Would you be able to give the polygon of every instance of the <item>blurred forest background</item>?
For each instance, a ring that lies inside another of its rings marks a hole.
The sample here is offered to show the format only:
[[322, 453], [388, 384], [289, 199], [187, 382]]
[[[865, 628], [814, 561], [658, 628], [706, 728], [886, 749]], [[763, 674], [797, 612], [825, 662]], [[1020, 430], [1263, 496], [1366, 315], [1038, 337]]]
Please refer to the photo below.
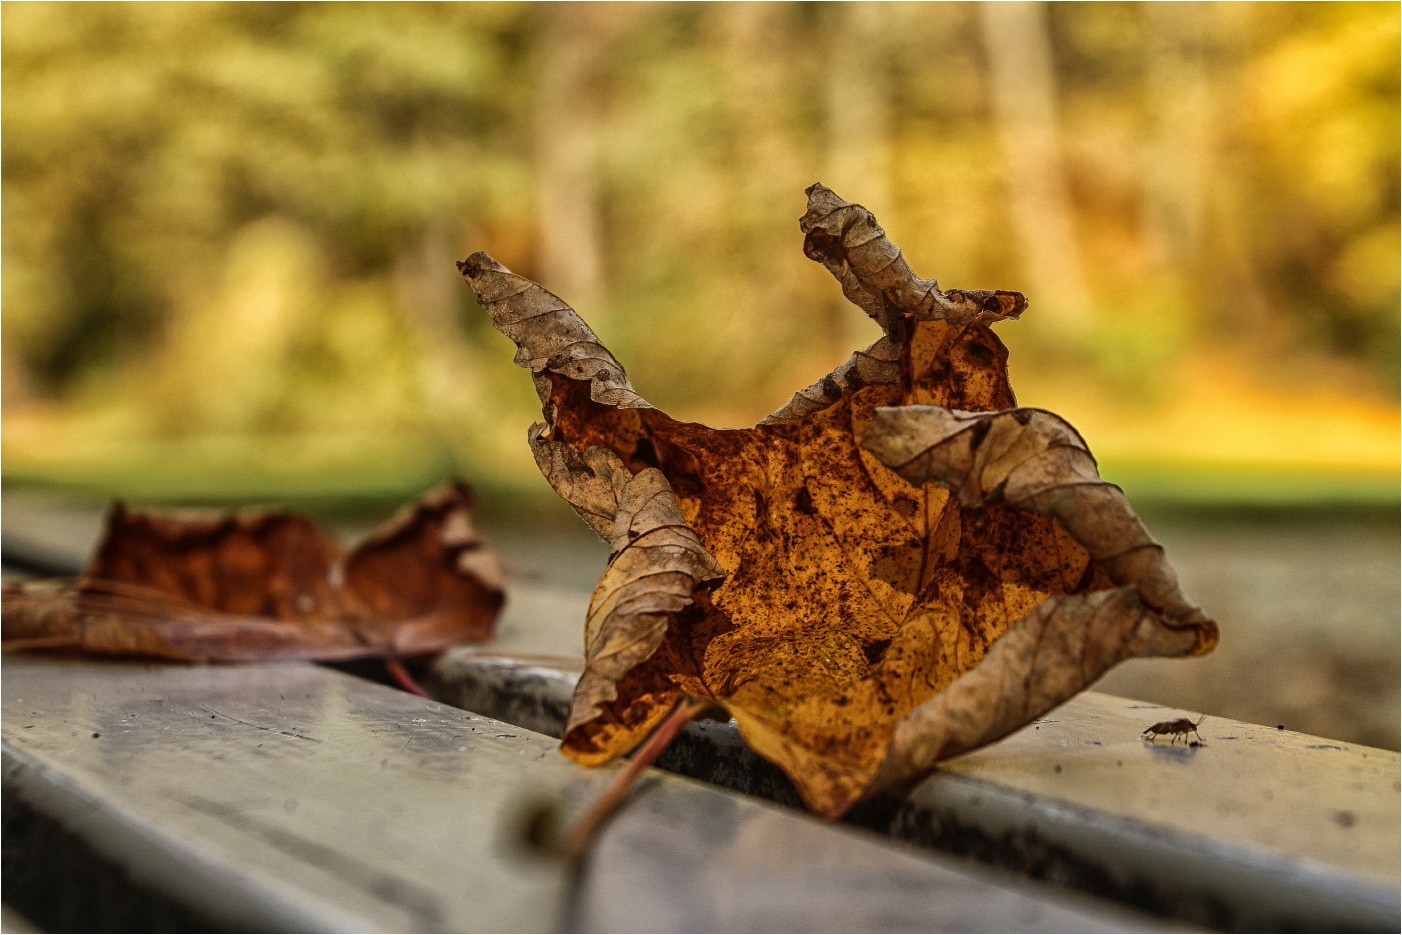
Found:
[[724, 425], [749, 425], [874, 337], [873, 326], [803, 254], [795, 221], [815, 179], [873, 210], [919, 272], [951, 287], [1019, 289], [1031, 298], [1026, 318], [1002, 328], [1021, 402], [1059, 410], [1080, 427], [1110, 472], [1154, 495], [1245, 497], [1397, 497], [1399, 336], [1398, 11], [1396, 4], [96, 4], [3, 6], [3, 396], [5, 475], [149, 495], [266, 495], [296, 487], [395, 494], [456, 469], [484, 484], [542, 489], [521, 439], [538, 406], [505, 341], [489, 330], [452, 262], [480, 248], [571, 301], [601, 334], [647, 397], [677, 415]]
[[[1185, 704], [1275, 723], [1284, 704], [1301, 725], [1349, 684], [1377, 705], [1336, 711], [1331, 734], [1397, 747], [1399, 370], [1399, 14], [1397, 3], [61, 4], [7, 2], [0, 9], [0, 208], [3, 214], [3, 468], [6, 488], [155, 501], [277, 501], [337, 510], [404, 498], [454, 472], [472, 479], [490, 509], [564, 511], [537, 474], [524, 440], [539, 407], [509, 343], [490, 329], [452, 264], [480, 249], [567, 299], [593, 325], [647, 398], [676, 416], [728, 426], [752, 424], [877, 335], [818, 265], [803, 258], [797, 220], [813, 180], [871, 208], [918, 272], [949, 287], [1018, 289], [1032, 304], [1021, 321], [1001, 325], [1020, 402], [1057, 411], [1073, 422], [1136, 505], [1197, 513], [1156, 527], [1195, 592], [1224, 623], [1223, 650], [1192, 669]], [[1262, 526], [1238, 520], [1284, 506], [1296, 511]], [[587, 588], [600, 559], [587, 553], [573, 583]]]

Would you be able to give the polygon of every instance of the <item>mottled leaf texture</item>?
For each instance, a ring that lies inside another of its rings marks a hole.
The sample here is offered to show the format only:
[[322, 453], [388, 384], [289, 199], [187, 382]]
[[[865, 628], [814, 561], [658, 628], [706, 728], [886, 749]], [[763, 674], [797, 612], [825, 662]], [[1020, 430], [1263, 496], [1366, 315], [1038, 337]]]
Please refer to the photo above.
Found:
[[288, 512], [250, 512], [237, 515], [183, 512], [161, 514], [134, 512], [117, 502], [109, 512], [103, 536], [83, 577], [75, 580], [22, 582], [5, 586], [3, 594], [3, 645], [5, 649], [49, 649], [194, 661], [333, 660], [375, 656], [410, 656], [436, 652], [456, 643], [488, 639], [504, 598], [499, 561], [472, 525], [470, 490], [456, 483], [431, 493], [375, 530], [347, 555], [307, 517]]
[[1161, 553], [1115, 487], [1102, 483], [1075, 430], [1050, 414], [1016, 407], [1006, 370], [1007, 351], [989, 325], [1017, 317], [1027, 305], [1020, 293], [946, 289], [916, 276], [868, 211], [815, 184], [801, 223], [805, 254], [830, 270], [847, 297], [877, 323], [883, 335], [751, 429], [722, 430], [672, 419], [639, 397], [618, 362], [566, 303], [479, 252], [458, 265], [496, 326], [518, 345], [517, 363], [532, 370], [545, 417], [528, 435], [544, 477], [611, 546], [611, 558], [592, 599], [585, 634], [586, 672], [578, 690], [562, 749], [583, 763], [601, 763], [634, 748], [685, 695], [710, 700], [733, 715], [749, 745], [788, 773], [811, 809], [835, 817], [875, 789], [907, 783], [942, 758], [993, 740], [1060, 703], [1126, 656], [1201, 654], [1215, 646], [1217, 626], [1182, 595]]

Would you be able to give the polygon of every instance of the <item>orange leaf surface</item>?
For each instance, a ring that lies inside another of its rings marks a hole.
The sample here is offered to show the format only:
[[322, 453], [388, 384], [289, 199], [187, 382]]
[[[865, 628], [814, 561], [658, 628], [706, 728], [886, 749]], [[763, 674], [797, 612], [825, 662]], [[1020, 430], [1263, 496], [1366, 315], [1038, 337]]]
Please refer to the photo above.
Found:
[[632, 388], [621, 365], [566, 303], [479, 252], [458, 265], [496, 327], [518, 344], [517, 362], [533, 372], [545, 419], [529, 433], [538, 465], [551, 484], [611, 546], [611, 557], [594, 593], [585, 626], [586, 669], [577, 690], [562, 749], [580, 762], [598, 764], [631, 750], [687, 695], [713, 701], [733, 715], [751, 748], [786, 771], [811, 809], [836, 816], [874, 789], [906, 782], [946, 756], [998, 738], [1076, 693], [1125, 656], [1203, 654], [1217, 642], [1217, 626], [1180, 592], [1159, 549], [1114, 487], [1102, 482], [1075, 430], [1051, 415], [1016, 407], [1006, 369], [1007, 351], [989, 325], [1019, 316], [1027, 304], [1019, 293], [944, 289], [915, 275], [868, 211], [815, 184], [802, 220], [805, 253], [831, 271], [847, 297], [879, 325], [883, 336], [751, 429], [721, 430], [674, 419], [652, 407]]
[[347, 555], [306, 516], [288, 512], [225, 514], [182, 512], [162, 514], [132, 512], [119, 502], [109, 511], [103, 536], [82, 579], [22, 582], [5, 586], [3, 594], [3, 645], [5, 649], [56, 649], [106, 655], [132, 655], [192, 661], [333, 660], [372, 656], [410, 656], [436, 652], [456, 643], [487, 639], [504, 599], [499, 561], [471, 525], [471, 491], [457, 483], [431, 493], [372, 533]]

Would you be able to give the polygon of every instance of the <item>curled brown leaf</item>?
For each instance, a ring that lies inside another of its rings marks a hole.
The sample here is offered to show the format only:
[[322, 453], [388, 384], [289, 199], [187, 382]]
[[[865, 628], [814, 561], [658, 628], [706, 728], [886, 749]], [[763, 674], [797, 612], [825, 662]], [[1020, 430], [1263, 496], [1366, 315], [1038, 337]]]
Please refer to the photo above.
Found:
[[974, 290], [941, 291], [936, 280], [917, 277], [867, 208], [847, 202], [820, 183], [807, 189], [808, 207], [799, 224], [805, 234], [804, 255], [823, 264], [839, 283], [846, 297], [876, 321], [888, 335], [899, 333], [907, 320], [942, 320], [960, 326], [975, 322], [987, 323], [1017, 318], [1026, 307], [1026, 299], [1019, 292]]
[[1160, 613], [1146, 606], [1133, 586], [1046, 599], [1009, 629], [978, 666], [955, 681], [944, 691], [910, 712], [895, 725], [885, 761], [872, 789], [896, 787], [922, 775], [942, 760], [1000, 739], [1082, 691], [1115, 664], [1132, 657], [1197, 655], [1202, 637], [1197, 629], [1170, 626]]
[[1162, 546], [1154, 540], [1117, 485], [1101, 480], [1095, 460], [1080, 435], [1069, 423], [1049, 411], [1026, 408], [987, 413], [966, 412], [927, 406], [880, 408], [860, 441], [912, 485], [934, 483], [952, 490], [964, 506], [976, 508], [991, 502], [1053, 516], [1116, 583], [1133, 585], [1146, 605], [1163, 615], [1167, 625], [1195, 632], [1192, 654], [1204, 654], [1217, 645], [1217, 625], [1183, 593]]
[[[1078, 689], [1126, 653], [1186, 653], [1210, 649], [1216, 627], [1185, 600], [1179, 605], [1161, 553], [1136, 522], [1085, 522], [1085, 503], [1051, 481], [1009, 499], [987, 450], [977, 461], [907, 473], [887, 467], [883, 445], [901, 446], [889, 413], [917, 407], [964, 414], [1018, 411], [1006, 374], [1007, 351], [988, 325], [1020, 315], [1026, 299], [1006, 291], [948, 290], [916, 276], [868, 211], [814, 185], [802, 220], [806, 254], [826, 266], [851, 300], [876, 321], [885, 334], [750, 430], [720, 430], [674, 419], [642, 402], [614, 357], [564, 302], [479, 253], [458, 265], [497, 327], [518, 344], [517, 362], [531, 369], [545, 420], [530, 433], [538, 464], [550, 483], [612, 547], [612, 557], [591, 602], [586, 637], [589, 676], [582, 680], [563, 750], [590, 764], [630, 751], [684, 696], [713, 701], [735, 718], [748, 744], [785, 771], [813, 810], [835, 816], [874, 788], [898, 782], [967, 744], [989, 741]], [[627, 545], [655, 532], [666, 545], [654, 553]], [[640, 483], [648, 510], [625, 504], [623, 491]]]
[[293, 659], [337, 660], [371, 656], [410, 656], [436, 652], [459, 642], [486, 639], [503, 602], [502, 575], [497, 558], [471, 525], [471, 491], [456, 483], [432, 493], [378, 529], [347, 555], [307, 517], [283, 511], [235, 514], [180, 512], [160, 514], [134, 512], [117, 502], [109, 512], [103, 536], [82, 579], [6, 584], [3, 593], [3, 647], [8, 650], [44, 649], [108, 655], [223, 662]]
[[966, 508], [996, 503], [1053, 516], [1120, 588], [1047, 599], [1009, 629], [979, 665], [939, 695], [912, 711], [896, 726], [878, 786], [894, 784], [927, 770], [941, 759], [996, 740], [1078, 693], [1123, 659], [1138, 656], [1204, 654], [1216, 646], [1218, 626], [1183, 593], [1161, 545], [1155, 542], [1118, 487], [1102, 480], [1084, 440], [1070, 424], [1050, 412], [1025, 408], [979, 413], [924, 406], [880, 408], [861, 442], [912, 485], [935, 484], [950, 489]]
[[[567, 737], [579, 726], [604, 716], [606, 706], [617, 698], [616, 682], [658, 649], [671, 618], [691, 606], [696, 590], [720, 578], [723, 573], [684, 520], [664, 475], [652, 468], [632, 474], [612, 451], [595, 446], [580, 454], [564, 444], [535, 439], [534, 447], [548, 477], [557, 477], [570, 502], [586, 517], [609, 517], [607, 528], [600, 522], [599, 531], [610, 546], [610, 560], [592, 595], [585, 623], [585, 664], [566, 726]], [[603, 748], [603, 760], [614, 754], [596, 735], [581, 744]], [[651, 715], [658, 720], [668, 712], [660, 707]], [[581, 748], [581, 760], [591, 759]]]

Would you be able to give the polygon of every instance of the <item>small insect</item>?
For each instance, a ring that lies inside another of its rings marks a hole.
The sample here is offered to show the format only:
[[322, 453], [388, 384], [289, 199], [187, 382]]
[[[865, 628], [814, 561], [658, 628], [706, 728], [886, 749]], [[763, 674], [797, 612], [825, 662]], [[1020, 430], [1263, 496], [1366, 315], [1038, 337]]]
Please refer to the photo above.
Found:
[[1159, 735], [1171, 735], [1171, 743], [1176, 741], [1181, 735], [1187, 743], [1187, 736], [1190, 732], [1198, 738], [1194, 745], [1205, 743], [1197, 730], [1206, 717], [1205, 713], [1195, 722], [1185, 717], [1156, 723], [1143, 730], [1142, 738], [1154, 743]]

